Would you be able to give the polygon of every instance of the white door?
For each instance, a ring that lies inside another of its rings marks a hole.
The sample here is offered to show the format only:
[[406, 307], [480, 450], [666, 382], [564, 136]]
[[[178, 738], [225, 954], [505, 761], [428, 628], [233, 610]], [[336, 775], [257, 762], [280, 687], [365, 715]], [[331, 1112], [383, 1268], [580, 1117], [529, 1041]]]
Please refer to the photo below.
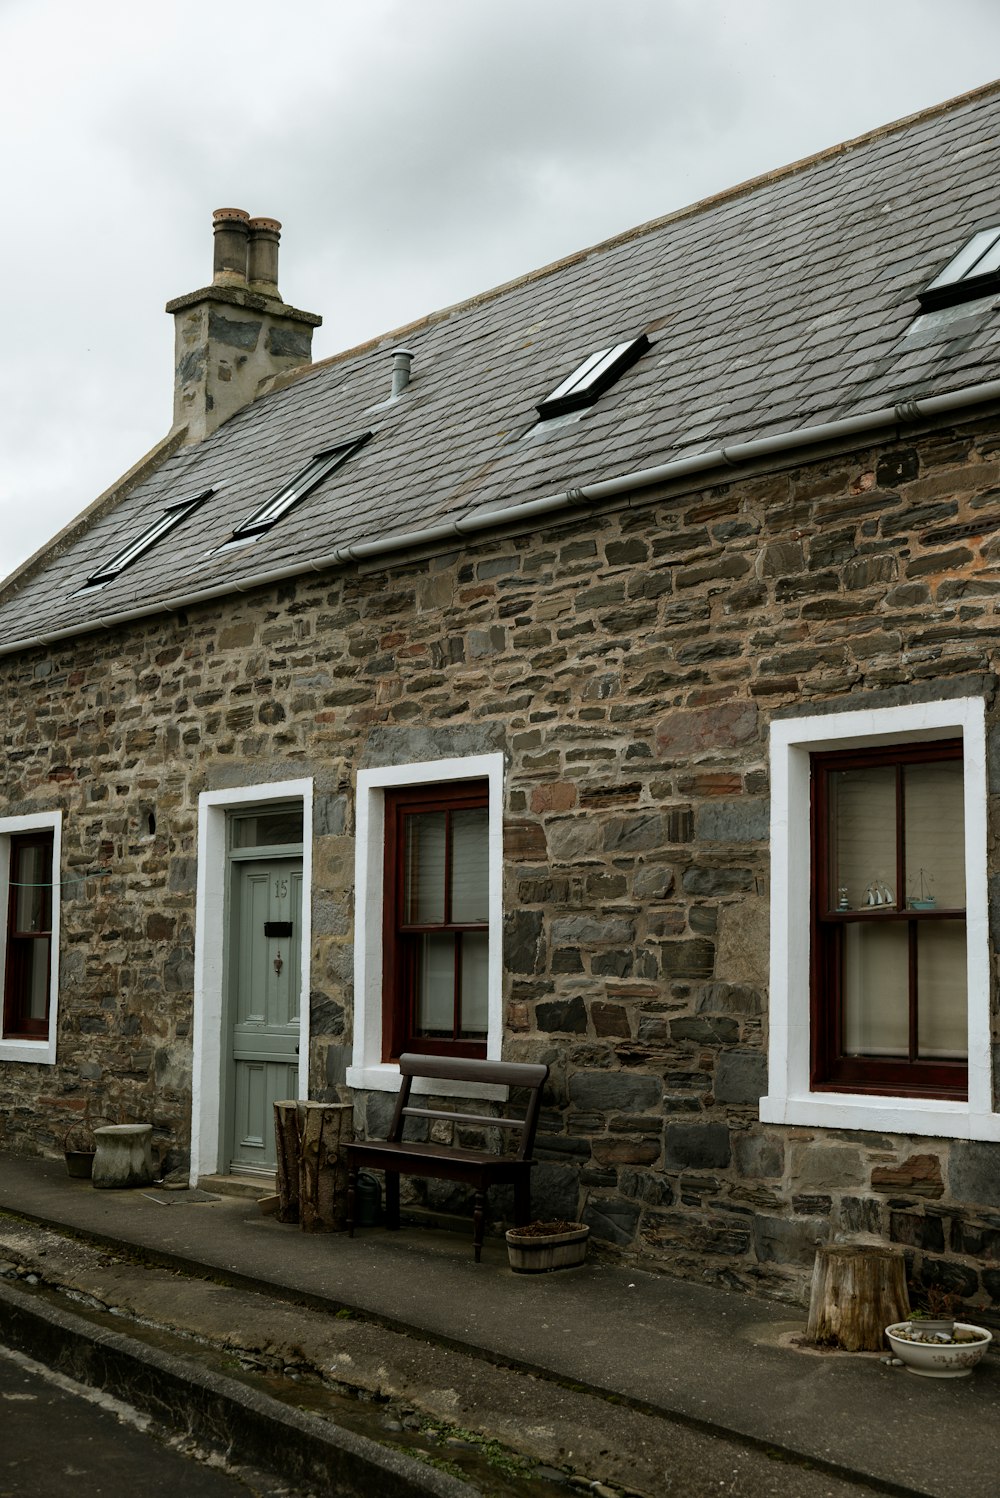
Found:
[[230, 914], [231, 941], [228, 1032], [231, 1111], [230, 1140], [230, 1169], [237, 1171], [275, 1171], [274, 1101], [297, 1097], [301, 955], [302, 859], [274, 858], [233, 863]]

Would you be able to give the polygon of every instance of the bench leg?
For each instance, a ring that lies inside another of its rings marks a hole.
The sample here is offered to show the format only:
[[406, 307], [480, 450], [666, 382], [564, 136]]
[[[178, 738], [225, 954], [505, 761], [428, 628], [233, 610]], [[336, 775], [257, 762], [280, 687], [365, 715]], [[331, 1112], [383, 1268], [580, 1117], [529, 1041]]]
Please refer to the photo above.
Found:
[[358, 1164], [350, 1164], [348, 1170], [346, 1212], [346, 1224], [349, 1238], [353, 1238], [354, 1234], [355, 1218], [356, 1191], [359, 1168]]
[[526, 1173], [516, 1179], [514, 1185], [514, 1218], [516, 1226], [526, 1226], [531, 1220], [530, 1189], [530, 1177]]
[[475, 1262], [480, 1263], [483, 1243], [486, 1194], [484, 1190], [476, 1190], [474, 1200], [474, 1212], [473, 1216], [474, 1228], [474, 1252]]
[[398, 1230], [400, 1223], [400, 1181], [399, 1172], [386, 1169], [385, 1174], [385, 1214], [386, 1228], [394, 1230]]

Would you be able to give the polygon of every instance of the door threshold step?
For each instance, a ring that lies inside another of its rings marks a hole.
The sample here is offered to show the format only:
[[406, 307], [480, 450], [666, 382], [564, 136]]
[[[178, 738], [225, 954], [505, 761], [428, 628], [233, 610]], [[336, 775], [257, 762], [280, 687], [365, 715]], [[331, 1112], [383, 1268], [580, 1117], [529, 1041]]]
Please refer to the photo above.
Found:
[[226, 1196], [234, 1196], [254, 1200], [258, 1200], [274, 1194], [276, 1190], [276, 1177], [262, 1174], [258, 1175], [231, 1174], [227, 1175], [212, 1175], [199, 1177], [197, 1184], [198, 1188]]

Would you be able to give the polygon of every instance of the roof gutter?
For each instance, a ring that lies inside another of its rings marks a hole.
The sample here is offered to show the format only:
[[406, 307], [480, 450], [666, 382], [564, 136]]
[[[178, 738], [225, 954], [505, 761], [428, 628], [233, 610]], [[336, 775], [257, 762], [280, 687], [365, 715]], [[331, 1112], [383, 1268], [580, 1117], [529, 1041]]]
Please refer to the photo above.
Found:
[[481, 510], [449, 522], [336, 548], [324, 554], [246, 577], [36, 635], [0, 643], [0, 657], [101, 629], [107, 629], [165, 612], [172, 612], [284, 581], [311, 571], [320, 572], [348, 562], [357, 562], [493, 530], [537, 517], [590, 505], [631, 492], [698, 477], [717, 469], [736, 468], [818, 445], [844, 441], [891, 427], [903, 427], [1000, 400], [1000, 379], [937, 396], [910, 400], [876, 411], [729, 446], [527, 502], [490, 510]]

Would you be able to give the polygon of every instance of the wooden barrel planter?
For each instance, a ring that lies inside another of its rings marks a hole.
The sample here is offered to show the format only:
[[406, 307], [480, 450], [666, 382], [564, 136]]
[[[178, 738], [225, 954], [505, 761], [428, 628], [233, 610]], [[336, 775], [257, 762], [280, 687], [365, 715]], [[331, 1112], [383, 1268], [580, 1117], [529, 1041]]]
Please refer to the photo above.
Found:
[[516, 1273], [540, 1273], [578, 1266], [585, 1260], [590, 1228], [586, 1224], [558, 1222], [536, 1222], [523, 1227], [515, 1227], [505, 1232], [510, 1268]]

